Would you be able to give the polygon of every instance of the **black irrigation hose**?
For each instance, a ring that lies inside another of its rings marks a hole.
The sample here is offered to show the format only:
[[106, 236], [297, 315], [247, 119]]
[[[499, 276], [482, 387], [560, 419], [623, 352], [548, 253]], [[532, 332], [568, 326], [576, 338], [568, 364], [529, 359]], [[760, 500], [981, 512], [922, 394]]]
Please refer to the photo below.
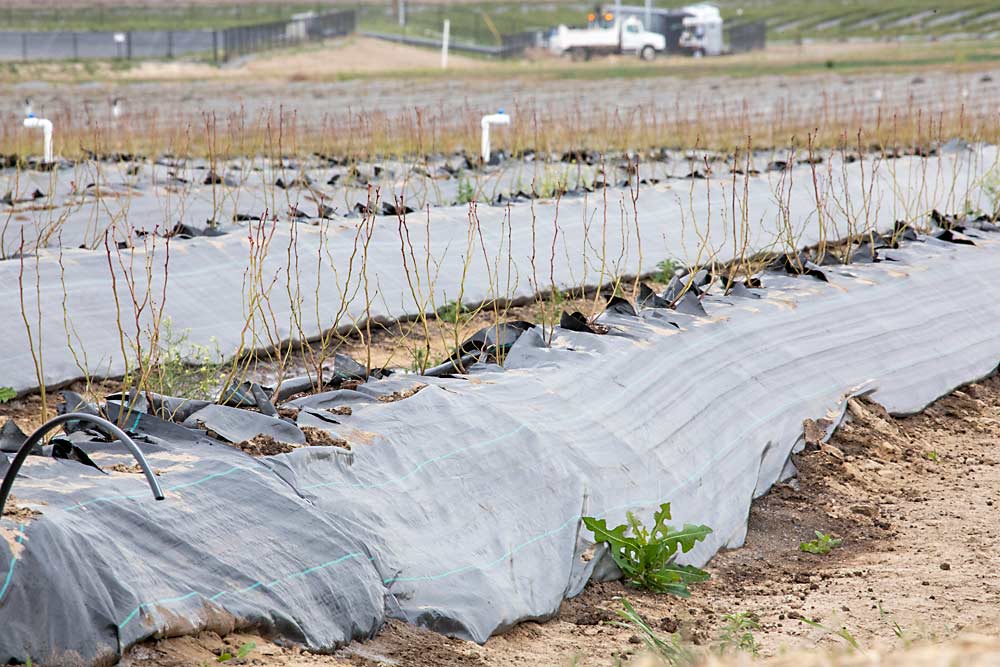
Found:
[[466, 368], [480, 358], [480, 352], [469, 353], [462, 356], [458, 360], [454, 359], [450, 359], [437, 366], [425, 369], [422, 374], [425, 376], [439, 376], [463, 373]]
[[130, 437], [114, 424], [100, 417], [84, 413], [67, 413], [53, 418], [46, 422], [32, 433], [21, 446], [7, 472], [0, 487], [0, 518], [8, 499], [16, 476], [30, 453], [43, 436], [57, 426], [67, 422], [76, 421], [91, 422], [110, 436], [117, 438], [126, 446], [142, 468], [151, 489], [156, 500], [163, 500], [164, 496], [160, 486], [142, 452]]

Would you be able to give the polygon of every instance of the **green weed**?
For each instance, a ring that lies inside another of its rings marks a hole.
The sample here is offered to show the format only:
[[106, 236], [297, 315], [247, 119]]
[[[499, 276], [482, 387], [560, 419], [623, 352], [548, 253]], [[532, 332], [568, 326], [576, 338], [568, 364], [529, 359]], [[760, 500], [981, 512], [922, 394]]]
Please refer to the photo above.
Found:
[[877, 605], [880, 618], [882, 620], [891, 626], [896, 637], [905, 643], [909, 643], [909, 638], [900, 624], [892, 617], [891, 613], [887, 612], [882, 606], [880, 601]]
[[934, 463], [939, 463], [941, 459], [940, 455], [935, 450], [931, 450], [925, 454], [925, 458], [930, 461]]
[[657, 271], [654, 276], [654, 280], [659, 283], [667, 283], [674, 277], [677, 265], [673, 260], [667, 259], [657, 263]]
[[464, 316], [468, 315], [469, 311], [464, 308], [461, 303], [455, 302], [449, 302], [438, 308], [436, 312], [439, 320], [453, 324], [458, 324], [462, 322]]
[[737, 612], [724, 615], [725, 624], [718, 641], [718, 646], [720, 653], [724, 653], [732, 649], [745, 652], [757, 657], [759, 651], [759, 646], [753, 634], [753, 630], [759, 630], [760, 626], [757, 618], [752, 612]]
[[4, 386], [0, 388], [0, 404], [8, 402], [16, 397], [16, 391], [10, 387]]
[[834, 630], [816, 621], [805, 618], [799, 618], [803, 623], [820, 630], [832, 636], [839, 638], [855, 650], [860, 650], [860, 644], [849, 630], [844, 625], [838, 630]]
[[544, 199], [553, 198], [564, 193], [569, 189], [565, 179], [552, 174], [549, 170], [545, 170], [542, 175], [541, 183], [533, 183], [533, 187], [537, 196]]
[[800, 543], [799, 547], [801, 551], [813, 554], [823, 555], [827, 554], [834, 548], [839, 547], [842, 543], [842, 539], [836, 538], [829, 534], [825, 534], [819, 531], [814, 531], [817, 539], [810, 541]]
[[255, 642], [248, 642], [241, 645], [238, 649], [235, 655], [232, 654], [227, 651], [222, 653], [217, 659], [217, 662], [227, 662], [235, 659], [239, 660], [247, 657], [252, 651], [256, 649], [256, 645]]
[[459, 204], [467, 204], [475, 200], [475, 189], [472, 183], [468, 178], [460, 177], [458, 181], [458, 187], [456, 203]]
[[426, 348], [416, 348], [411, 351], [411, 361], [410, 370], [415, 373], [419, 373], [428, 367], [428, 352]]
[[[189, 399], [212, 400], [215, 396], [223, 374], [222, 356], [213, 338], [214, 349], [189, 342], [187, 332], [177, 333], [172, 330], [170, 320], [165, 320], [161, 327], [158, 349], [145, 352], [146, 359], [137, 367], [148, 369], [147, 386], [150, 390], [163, 395]], [[130, 377], [126, 386], [136, 386], [141, 378]]]
[[673, 666], [686, 665], [692, 663], [694, 658], [693, 653], [683, 645], [677, 634], [671, 634], [666, 637], [657, 634], [634, 608], [627, 598], [622, 599], [623, 608], [616, 613], [623, 621], [615, 622], [617, 626], [632, 630], [641, 638], [648, 651], [667, 665]]
[[[669, 593], [682, 597], [690, 597], [688, 584], [706, 581], [711, 576], [706, 572], [691, 565], [680, 565], [675, 563], [678, 552], [687, 553], [712, 532], [709, 526], [686, 524], [679, 531], [665, 523], [670, 519], [670, 503], [664, 503], [654, 514], [654, 525], [649, 531], [630, 511], [627, 515], [629, 523], [612, 529], [607, 526], [605, 519], [583, 518], [584, 525], [592, 531], [596, 542], [607, 544], [612, 557], [624, 575], [628, 584], [635, 587], [662, 593]], [[625, 534], [631, 528], [631, 537]]]
[[995, 168], [988, 171], [984, 176], [981, 185], [982, 192], [987, 196], [991, 206], [990, 214], [993, 215], [1000, 210], [1000, 170]]

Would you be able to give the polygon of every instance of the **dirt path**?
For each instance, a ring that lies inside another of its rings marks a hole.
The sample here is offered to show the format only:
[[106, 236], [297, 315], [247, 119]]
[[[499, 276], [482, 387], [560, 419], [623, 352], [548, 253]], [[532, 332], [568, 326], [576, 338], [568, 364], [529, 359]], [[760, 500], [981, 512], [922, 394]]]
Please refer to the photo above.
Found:
[[[324, 79], [336, 79], [338, 75], [381, 72], [401, 73], [413, 70], [429, 70], [440, 67], [440, 53], [433, 49], [421, 48], [360, 36], [352, 36], [344, 39], [334, 40], [317, 45], [308, 45], [287, 51], [278, 51], [247, 58], [239, 66], [220, 68], [204, 63], [180, 61], [167, 62], [147, 61], [119, 76], [124, 80], [246, 80], [255, 82], [268, 81], [298, 81]], [[450, 54], [449, 67], [459, 70], [478, 70], [488, 66], [485, 60], [465, 57], [460, 54]]]
[[[875, 404], [852, 399], [848, 419], [829, 444], [811, 443], [797, 459], [799, 479], [777, 487], [753, 505], [747, 542], [744, 548], [719, 554], [709, 566], [713, 581], [695, 589], [691, 600], [641, 593], [616, 582], [590, 585], [581, 597], [566, 602], [556, 618], [546, 623], [525, 623], [481, 647], [393, 622], [374, 640], [345, 647], [334, 656], [319, 656], [277, 646], [255, 635], [235, 635], [222, 639], [212, 633], [138, 646], [124, 663], [133, 667], [199, 665], [251, 641], [256, 645], [246, 658], [230, 663], [292, 667], [311, 665], [607, 665], [642, 653], [635, 631], [610, 624], [626, 595], [654, 628], [664, 636], [673, 631], [696, 653], [713, 659], [730, 613], [752, 614], [761, 627], [752, 633], [761, 655], [775, 665], [863, 665], [1000, 664], [1000, 640], [970, 637], [969, 633], [994, 633], [998, 627], [998, 587], [992, 575], [1000, 569], [1000, 556], [995, 547], [999, 531], [1000, 473], [997, 444], [1000, 433], [1000, 378], [994, 377], [947, 396], [917, 416], [894, 420]], [[818, 530], [842, 538], [842, 545], [824, 556], [802, 553], [798, 545]], [[864, 650], [849, 653], [848, 635]], [[826, 630], [804, 623], [802, 617], [821, 623]]]

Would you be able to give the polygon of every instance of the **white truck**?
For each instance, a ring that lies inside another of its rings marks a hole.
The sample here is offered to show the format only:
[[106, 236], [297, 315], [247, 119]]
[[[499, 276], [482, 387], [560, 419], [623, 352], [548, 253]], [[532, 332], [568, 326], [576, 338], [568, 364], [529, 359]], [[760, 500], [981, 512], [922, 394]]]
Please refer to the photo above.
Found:
[[724, 51], [723, 28], [723, 20], [717, 7], [707, 4], [700, 4], [684, 7], [683, 11], [686, 15], [683, 19], [683, 26], [684, 30], [680, 37], [678, 46], [687, 53], [695, 57], [721, 55]]
[[652, 60], [666, 49], [666, 40], [662, 34], [648, 31], [644, 28], [642, 21], [635, 17], [621, 19], [610, 12], [599, 15], [593, 13], [588, 16], [588, 27], [584, 29], [571, 29], [564, 25], [560, 25], [550, 39], [549, 43], [551, 51], [559, 55], [569, 55], [574, 58], [588, 59], [593, 55], [626, 53], [638, 55], [642, 60]]

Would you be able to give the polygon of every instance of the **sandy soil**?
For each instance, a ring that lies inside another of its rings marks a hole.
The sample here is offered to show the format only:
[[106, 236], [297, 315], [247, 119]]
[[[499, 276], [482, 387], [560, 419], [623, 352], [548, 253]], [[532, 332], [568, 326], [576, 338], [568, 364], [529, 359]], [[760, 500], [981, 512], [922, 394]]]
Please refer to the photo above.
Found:
[[[220, 68], [207, 64], [179, 61], [170, 62], [150, 61], [141, 63], [138, 67], [122, 72], [116, 77], [122, 80], [219, 80], [294, 81], [325, 79], [336, 79], [338, 75], [385, 72], [402, 72], [440, 68], [440, 53], [431, 49], [420, 48], [359, 36], [353, 36], [346, 39], [328, 42], [318, 46], [310, 46], [247, 58], [231, 66]], [[453, 53], [449, 55], [449, 68], [462, 71], [487, 67], [487, 61], [465, 57]]]
[[[662, 636], [675, 631], [694, 652], [713, 664], [747, 664], [747, 653], [718, 658], [718, 641], [726, 624], [725, 614], [748, 612], [758, 620], [761, 629], [753, 631], [763, 662], [772, 665], [983, 665], [1000, 663], [1000, 640], [986, 636], [998, 630], [998, 587], [993, 580], [1000, 558], [995, 548], [1000, 522], [994, 506], [1000, 489], [997, 442], [1000, 432], [1000, 378], [995, 376], [945, 397], [917, 416], [896, 419], [866, 400], [851, 400], [848, 420], [827, 445], [813, 441], [794, 459], [801, 473], [795, 481], [779, 486], [752, 506], [748, 539], [743, 548], [719, 554], [709, 566], [712, 582], [696, 587], [690, 600], [639, 592], [616, 582], [593, 584], [578, 598], [565, 602], [557, 617], [546, 623], [525, 623], [479, 647], [391, 621], [374, 641], [353, 644], [328, 657], [279, 646], [257, 635], [218, 636], [211, 633], [137, 646], [123, 663], [132, 667], [198, 665], [252, 641], [255, 646], [246, 658], [230, 664], [296, 666], [317, 665], [604, 665], [620, 658], [647, 665], [635, 631], [611, 624], [625, 596]], [[817, 530], [843, 538], [843, 545], [824, 556], [802, 553], [798, 545]], [[839, 633], [845, 630], [862, 648], [854, 651]], [[807, 625], [802, 618], [818, 621], [826, 630]]]
[[[244, 80], [282, 82], [334, 80], [340, 76], [378, 73], [391, 74], [419, 70], [436, 70], [440, 65], [440, 53], [435, 49], [413, 47], [358, 35], [289, 51], [279, 51], [251, 56], [222, 68], [195, 62], [144, 62], [134, 68], [108, 73], [108, 79], [123, 81], [174, 80]], [[609, 56], [585, 64], [554, 56], [543, 50], [533, 50], [526, 59], [515, 61], [493, 60], [467, 57], [454, 52], [449, 55], [449, 69], [453, 75], [466, 76], [472, 72], [480, 76], [500, 76], [551, 75], [570, 70], [595, 73], [623, 66], [646, 68], [651, 71], [712, 75], [724, 74], [731, 68], [806, 65], [830, 61], [905, 60], [917, 58], [942, 48], [938, 45], [874, 42], [817, 42], [806, 45], [785, 43], [769, 45], [765, 50], [701, 61], [679, 56], [660, 57], [653, 63], [641, 63], [633, 56]]]

